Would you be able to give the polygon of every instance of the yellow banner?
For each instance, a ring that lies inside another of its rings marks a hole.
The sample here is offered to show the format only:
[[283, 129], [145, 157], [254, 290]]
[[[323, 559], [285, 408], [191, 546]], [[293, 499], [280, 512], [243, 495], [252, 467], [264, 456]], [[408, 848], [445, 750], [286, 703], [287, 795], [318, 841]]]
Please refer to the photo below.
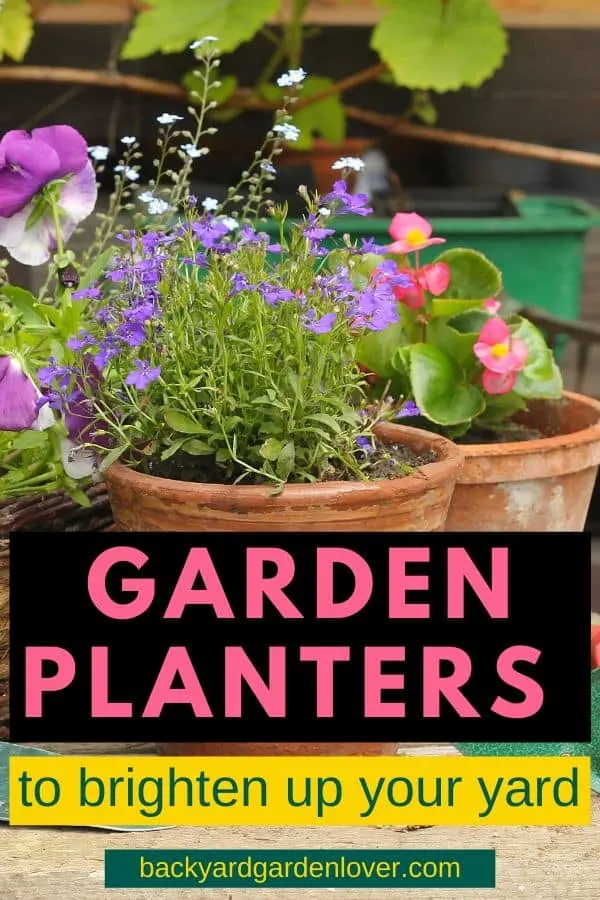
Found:
[[134, 826], [181, 825], [223, 826], [246, 825], [254, 826], [461, 825], [587, 825], [591, 823], [590, 764], [588, 757], [366, 757], [236, 757], [232, 758], [104, 757], [11, 757], [10, 761], [10, 825]]

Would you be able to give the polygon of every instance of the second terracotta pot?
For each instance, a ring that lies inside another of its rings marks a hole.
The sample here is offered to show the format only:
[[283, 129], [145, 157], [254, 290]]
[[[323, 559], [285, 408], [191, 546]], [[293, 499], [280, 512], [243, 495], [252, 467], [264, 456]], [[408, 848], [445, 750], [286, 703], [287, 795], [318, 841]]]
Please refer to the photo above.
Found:
[[454, 492], [446, 524], [446, 531], [524, 531], [556, 531], [579, 532], [584, 528], [600, 460], [600, 402], [586, 396], [566, 392], [561, 401], [531, 401], [528, 412], [519, 421], [543, 434], [543, 438], [520, 442], [464, 445], [465, 463]]

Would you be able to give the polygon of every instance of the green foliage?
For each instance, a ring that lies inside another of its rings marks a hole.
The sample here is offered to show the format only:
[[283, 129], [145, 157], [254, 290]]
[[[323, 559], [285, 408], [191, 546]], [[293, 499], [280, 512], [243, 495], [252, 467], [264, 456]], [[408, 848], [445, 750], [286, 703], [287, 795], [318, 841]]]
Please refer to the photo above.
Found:
[[[79, 327], [82, 306], [74, 310], [66, 303], [63, 309], [41, 302], [30, 292], [18, 286], [5, 284], [0, 287], [0, 356], [8, 355], [17, 356], [30, 376], [34, 377], [37, 370], [47, 364], [50, 356], [54, 356], [59, 362], [64, 359], [67, 341]], [[27, 496], [33, 493], [64, 489], [82, 502], [87, 502], [75, 482], [67, 476], [61, 464], [57, 444], [57, 434], [52, 430], [14, 433], [0, 431], [0, 500]]]
[[442, 262], [449, 266], [451, 277], [450, 283], [446, 291], [438, 299], [438, 303], [442, 299], [452, 299], [464, 301], [481, 301], [498, 295], [502, 289], [502, 275], [495, 265], [480, 252], [470, 249], [457, 248], [443, 251], [435, 262]]
[[[346, 117], [342, 101], [337, 93], [322, 100], [293, 112], [293, 122], [300, 130], [299, 139], [293, 143], [293, 147], [298, 150], [306, 150], [312, 147], [314, 134], [334, 143], [339, 143], [344, 139], [346, 132]], [[302, 84], [301, 99], [307, 98], [320, 93], [333, 85], [333, 80], [325, 77], [308, 76]], [[259, 89], [262, 96], [272, 102], [282, 102], [285, 91], [275, 85], [267, 84], [262, 84]]]
[[[221, 105], [231, 98], [239, 86], [239, 82], [236, 76], [232, 75], [223, 75], [219, 73], [218, 77], [212, 77], [211, 95], [211, 99]], [[195, 103], [201, 97], [204, 90], [204, 78], [202, 73], [198, 70], [194, 69], [184, 75], [181, 81], [182, 85], [188, 92], [190, 102]]]
[[522, 341], [528, 350], [522, 372], [511, 368], [513, 387], [502, 394], [488, 394], [485, 388], [484, 367], [475, 352], [475, 346], [491, 315], [482, 308], [483, 301], [496, 295], [501, 289], [501, 276], [495, 266], [481, 254], [466, 248], [442, 252], [434, 262], [443, 262], [450, 267], [450, 283], [444, 295], [434, 298], [426, 294], [424, 306], [417, 311], [402, 307], [401, 321], [381, 331], [368, 334], [360, 340], [357, 349], [357, 360], [372, 372], [379, 374], [382, 383], [389, 384], [392, 395], [415, 401], [424, 420], [453, 438], [461, 438], [473, 427], [496, 434], [517, 429], [511, 420], [515, 413], [525, 408], [528, 399], [558, 399], [562, 394], [562, 379], [558, 368], [542, 334], [527, 320], [517, 315], [509, 315], [506, 321], [507, 345], [503, 353], [512, 352], [512, 341]]
[[562, 396], [563, 387], [562, 376], [551, 351], [547, 346], [544, 338], [539, 330], [523, 317], [515, 315], [510, 317], [508, 321], [513, 332], [513, 336], [523, 340], [528, 348], [527, 362], [523, 371], [519, 373], [515, 390], [521, 396], [528, 399], [558, 399]]
[[[335, 94], [297, 111], [294, 115], [294, 122], [300, 130], [300, 137], [295, 146], [299, 149], [308, 149], [312, 144], [312, 137], [316, 134], [333, 143], [339, 143], [344, 139], [346, 132], [346, 118], [345, 113], [340, 95]], [[333, 85], [333, 80], [325, 77], [309, 76], [303, 84], [302, 93], [302, 98], [313, 96]]]
[[415, 402], [423, 414], [433, 423], [445, 426], [450, 426], [471, 421], [485, 411], [485, 400], [481, 390], [465, 381], [463, 371], [453, 358], [436, 345], [422, 344], [411, 345], [409, 358], [411, 386]]
[[[353, 365], [354, 343], [350, 321], [341, 315], [329, 332], [315, 333], [305, 326], [302, 306], [292, 301], [269, 304], [256, 286], [230, 297], [231, 279], [243, 275], [249, 285], [274, 285], [309, 299], [319, 317], [335, 309], [335, 301], [315, 288], [314, 259], [300, 230], [292, 231], [287, 254], [274, 266], [269, 261], [263, 244], [242, 245], [229, 254], [212, 256], [203, 280], [188, 278], [178, 266], [178, 256], [188, 253], [186, 235], [169, 248], [170, 257], [160, 285], [162, 311], [159, 331], [149, 328], [144, 344], [134, 348], [122, 347], [98, 389], [89, 395], [100, 418], [106, 422], [120, 456], [124, 448], [129, 462], [141, 464], [146, 456], [170, 465], [193, 456], [199, 466], [207, 466], [212, 481], [216, 466], [225, 482], [243, 478], [276, 483], [320, 480], [330, 471], [361, 472], [355, 453], [355, 438], [363, 429], [354, 402], [360, 379]], [[160, 369], [160, 377], [141, 391], [129, 389], [127, 379], [139, 358]], [[105, 301], [116, 318], [135, 301], [118, 283], [109, 292]], [[87, 324], [86, 329], [102, 341], [104, 325]]]
[[219, 47], [222, 52], [231, 52], [243, 43], [250, 40], [267, 20], [276, 12], [279, 6], [279, 0], [200, 0], [152, 0], [151, 8], [139, 12], [121, 55], [125, 59], [143, 58], [157, 52], [174, 53], [184, 50], [191, 42], [206, 35], [216, 36], [219, 40]]
[[408, 111], [407, 115], [414, 117], [427, 126], [434, 126], [438, 120], [438, 111], [431, 99], [429, 92], [419, 91], [414, 91], [411, 106]]
[[29, 47], [33, 34], [33, 22], [28, 0], [5, 0], [0, 6], [0, 61], [5, 55], [18, 63], [22, 61]]
[[389, 0], [387, 10], [374, 30], [370, 45], [389, 66], [398, 84], [414, 89], [442, 92], [458, 89], [463, 86], [478, 87], [498, 69], [507, 51], [507, 36], [498, 13], [490, 0]]

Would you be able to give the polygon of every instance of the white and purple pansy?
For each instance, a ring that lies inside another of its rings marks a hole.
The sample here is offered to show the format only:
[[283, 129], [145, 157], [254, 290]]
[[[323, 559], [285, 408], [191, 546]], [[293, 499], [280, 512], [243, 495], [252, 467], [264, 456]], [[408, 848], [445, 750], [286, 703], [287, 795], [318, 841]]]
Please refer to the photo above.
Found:
[[30, 134], [25, 131], [9, 131], [0, 141], [0, 243], [16, 261], [29, 265], [40, 265], [46, 262], [57, 248], [56, 219], [47, 189], [54, 184], [60, 223], [60, 237], [63, 243], [70, 238], [78, 224], [90, 215], [96, 205], [97, 193], [96, 175], [88, 156], [88, 149], [85, 139], [72, 126], [58, 125], [35, 129]]
[[55, 424], [55, 417], [47, 403], [42, 397], [41, 393], [31, 378], [24, 370], [20, 362], [14, 357], [8, 355], [0, 357], [0, 431], [19, 432], [25, 430], [45, 430]]

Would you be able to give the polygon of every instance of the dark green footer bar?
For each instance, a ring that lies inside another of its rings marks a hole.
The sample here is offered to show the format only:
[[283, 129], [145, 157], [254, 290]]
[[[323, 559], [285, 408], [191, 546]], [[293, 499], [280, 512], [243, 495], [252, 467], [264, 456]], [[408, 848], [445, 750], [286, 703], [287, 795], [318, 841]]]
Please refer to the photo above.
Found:
[[496, 887], [494, 850], [401, 851], [333, 850], [291, 850], [266, 851], [248, 850], [197, 851], [185, 850], [105, 850], [105, 888], [311, 888], [320, 887], [369, 888], [492, 888]]

